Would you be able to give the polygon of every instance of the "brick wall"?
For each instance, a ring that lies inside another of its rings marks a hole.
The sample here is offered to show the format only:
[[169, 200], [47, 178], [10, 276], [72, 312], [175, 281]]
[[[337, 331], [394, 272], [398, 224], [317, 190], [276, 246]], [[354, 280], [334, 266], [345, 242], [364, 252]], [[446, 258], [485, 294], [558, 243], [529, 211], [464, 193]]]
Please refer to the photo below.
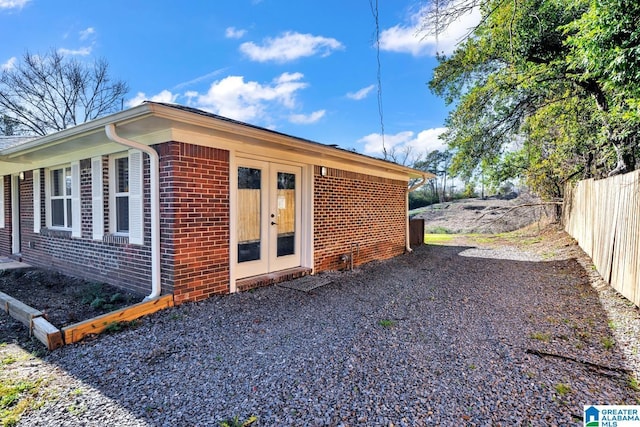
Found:
[[[161, 252], [162, 292], [173, 292], [177, 303], [204, 299], [214, 294], [229, 292], [229, 157], [228, 151], [175, 142], [169, 142], [155, 147], [160, 153]], [[82, 238], [72, 238], [70, 231], [45, 229], [45, 171], [41, 169], [41, 233], [34, 233], [33, 194], [33, 173], [25, 170], [25, 178], [20, 184], [22, 257], [25, 262], [38, 267], [54, 269], [66, 274], [94, 281], [109, 283], [145, 295], [151, 290], [150, 193], [149, 159], [145, 154], [144, 169], [145, 190], [144, 199], [145, 245], [130, 245], [126, 237], [106, 234], [102, 241], [92, 239], [92, 224], [91, 163], [89, 158], [80, 162], [81, 223]], [[5, 176], [5, 228], [0, 230], [0, 255], [11, 255], [11, 197], [10, 176]], [[103, 156], [104, 224], [107, 231], [109, 222], [109, 188], [108, 157]]]
[[354, 265], [360, 265], [373, 260], [386, 259], [403, 253], [405, 249], [406, 229], [406, 201], [405, 197], [407, 182], [388, 179], [333, 169], [327, 169], [326, 177], [321, 175], [319, 166], [315, 166], [314, 173], [314, 254], [316, 271], [337, 270], [348, 268], [341, 260], [341, 256], [351, 253], [351, 243], [357, 243], [359, 247], [359, 254], [354, 254]]
[[[212, 294], [229, 293], [229, 192], [229, 151], [177, 142], [168, 142], [155, 146], [160, 155], [161, 248], [162, 291], [174, 293], [176, 303], [206, 299]], [[348, 267], [341, 259], [341, 255], [350, 253], [352, 243], [358, 243], [359, 252], [354, 258], [354, 264], [359, 265], [373, 260], [389, 258], [403, 253], [405, 246], [406, 182], [387, 179], [328, 168], [326, 176], [321, 176], [319, 167], [314, 168], [314, 255], [316, 271], [344, 269]], [[100, 241], [92, 240], [91, 180], [90, 159], [80, 162], [81, 176], [82, 238], [71, 238], [71, 232], [45, 229], [45, 211], [44, 170], [41, 171], [41, 233], [33, 233], [33, 174], [26, 170], [24, 180], [20, 182], [22, 246], [23, 259], [32, 265], [59, 270], [64, 273], [91, 280], [109, 283], [147, 295], [151, 287], [149, 161], [145, 155], [145, 245], [130, 245], [124, 237], [107, 235]], [[10, 176], [5, 176], [5, 228], [0, 230], [0, 254], [7, 255], [11, 252]], [[105, 231], [109, 222], [107, 157], [103, 157]]]
[[214, 294], [229, 293], [229, 151], [175, 142], [168, 142], [158, 147], [161, 157], [160, 188], [161, 212], [163, 282], [173, 283], [175, 303], [205, 299]]
[[[33, 196], [33, 172], [26, 171], [24, 180], [20, 182], [21, 208], [21, 243], [23, 260], [32, 265], [56, 270], [66, 274], [98, 282], [105, 282], [144, 295], [150, 294], [151, 285], [150, 215], [148, 186], [145, 190], [145, 245], [129, 245], [126, 237], [117, 237], [106, 234], [103, 240], [92, 240], [91, 179], [91, 170], [90, 159], [80, 161], [80, 181], [82, 238], [71, 238], [71, 231], [51, 230], [45, 229], [45, 213], [44, 170], [41, 170], [41, 233], [34, 233]], [[108, 224], [108, 174], [106, 170], [107, 160], [105, 156], [104, 161], [104, 176], [105, 224]], [[148, 158], [145, 162], [145, 180], [148, 180]], [[164, 286], [162, 290], [170, 292], [170, 286]]]

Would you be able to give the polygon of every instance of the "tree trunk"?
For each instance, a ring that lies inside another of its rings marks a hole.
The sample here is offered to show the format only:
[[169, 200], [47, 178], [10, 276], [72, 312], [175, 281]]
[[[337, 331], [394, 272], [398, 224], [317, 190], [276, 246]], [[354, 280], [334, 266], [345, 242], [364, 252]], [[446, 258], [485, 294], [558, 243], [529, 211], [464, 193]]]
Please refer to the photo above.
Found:
[[632, 145], [628, 138], [626, 138], [620, 143], [611, 142], [616, 153], [616, 159], [617, 161], [615, 169], [609, 172], [608, 176], [613, 176], [621, 174], [635, 170], [635, 157], [632, 149], [631, 148]]

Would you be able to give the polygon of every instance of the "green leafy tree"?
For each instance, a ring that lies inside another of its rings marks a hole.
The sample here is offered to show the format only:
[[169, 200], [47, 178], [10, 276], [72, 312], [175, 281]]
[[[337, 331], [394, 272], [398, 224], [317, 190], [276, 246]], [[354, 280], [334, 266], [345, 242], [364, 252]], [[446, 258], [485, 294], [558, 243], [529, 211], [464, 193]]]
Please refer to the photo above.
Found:
[[526, 118], [543, 106], [573, 95], [577, 88], [565, 78], [565, 66], [562, 59], [566, 54], [564, 43], [566, 36], [560, 28], [575, 19], [581, 13], [561, 2], [528, 0], [523, 2], [488, 1], [482, 4], [483, 20], [473, 33], [450, 57], [441, 57], [430, 84], [431, 89], [450, 103], [457, 102], [456, 107], [447, 119], [448, 132], [443, 137], [457, 153], [453, 161], [453, 170], [467, 176], [474, 171], [483, 158], [493, 158], [501, 156], [506, 146], [512, 143], [519, 134]]
[[[451, 171], [467, 178], [476, 173], [482, 164], [492, 165], [493, 179], [517, 173], [526, 177], [528, 181], [550, 196], [557, 194], [565, 180], [585, 176], [597, 176], [608, 172], [619, 173], [635, 166], [640, 78], [639, 31], [636, 24], [640, 15], [640, 5], [621, 0], [589, 1], [525, 0], [510, 3], [500, 0], [464, 0], [452, 6], [450, 2], [439, 3], [446, 11], [445, 20], [437, 21], [439, 11], [434, 9], [424, 22], [452, 22], [451, 14], [480, 6], [482, 21], [450, 57], [441, 56], [430, 85], [431, 90], [455, 106], [447, 119], [448, 130], [443, 138], [455, 152]], [[518, 169], [510, 165], [516, 157], [507, 154], [516, 143], [522, 147]]]
[[640, 28], [638, 24], [640, 17], [640, 3], [634, 0], [600, 0], [590, 2], [588, 11], [578, 19], [565, 27], [568, 34], [567, 45], [572, 49], [568, 57], [569, 71], [575, 74], [575, 79], [583, 86], [598, 86], [601, 92], [594, 96], [602, 124], [601, 137], [610, 144], [615, 153], [615, 167], [610, 174], [614, 174], [634, 169], [637, 156], [637, 142], [640, 119]]

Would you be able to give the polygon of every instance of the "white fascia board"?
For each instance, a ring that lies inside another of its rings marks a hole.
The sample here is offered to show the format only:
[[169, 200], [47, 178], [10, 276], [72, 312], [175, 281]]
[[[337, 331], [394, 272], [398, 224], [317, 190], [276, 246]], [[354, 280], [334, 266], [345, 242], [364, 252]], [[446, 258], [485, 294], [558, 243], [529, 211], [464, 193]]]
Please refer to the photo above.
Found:
[[260, 146], [257, 142], [250, 143], [223, 137], [209, 135], [202, 133], [175, 129], [173, 133], [173, 140], [180, 141], [186, 141], [192, 144], [233, 151], [240, 157], [284, 163], [316, 165], [331, 168], [403, 181], [408, 181], [408, 174], [404, 171], [393, 168], [380, 169], [360, 161], [356, 162], [351, 159], [344, 159], [333, 156], [323, 156], [294, 148], [282, 149]]

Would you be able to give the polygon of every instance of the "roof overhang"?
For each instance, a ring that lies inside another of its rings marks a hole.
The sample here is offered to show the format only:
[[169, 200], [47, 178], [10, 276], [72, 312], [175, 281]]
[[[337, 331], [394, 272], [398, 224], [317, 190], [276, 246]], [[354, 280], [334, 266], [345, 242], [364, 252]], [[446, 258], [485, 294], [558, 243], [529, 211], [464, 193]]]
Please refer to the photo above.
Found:
[[218, 116], [201, 111], [178, 106], [148, 102], [135, 107], [11, 147], [0, 150], [0, 169], [5, 174], [54, 165], [70, 160], [77, 160], [87, 158], [100, 154], [107, 154], [122, 150], [122, 146], [108, 139], [105, 132], [105, 125], [115, 124], [119, 136], [149, 145], [172, 141], [190, 142], [184, 139], [186, 135], [199, 135], [240, 151], [255, 152], [265, 148], [296, 153], [317, 159], [316, 165], [325, 162], [344, 163], [370, 169], [374, 176], [376, 171], [407, 177], [405, 179], [431, 179], [435, 175], [394, 163], [311, 141], [306, 140]]

